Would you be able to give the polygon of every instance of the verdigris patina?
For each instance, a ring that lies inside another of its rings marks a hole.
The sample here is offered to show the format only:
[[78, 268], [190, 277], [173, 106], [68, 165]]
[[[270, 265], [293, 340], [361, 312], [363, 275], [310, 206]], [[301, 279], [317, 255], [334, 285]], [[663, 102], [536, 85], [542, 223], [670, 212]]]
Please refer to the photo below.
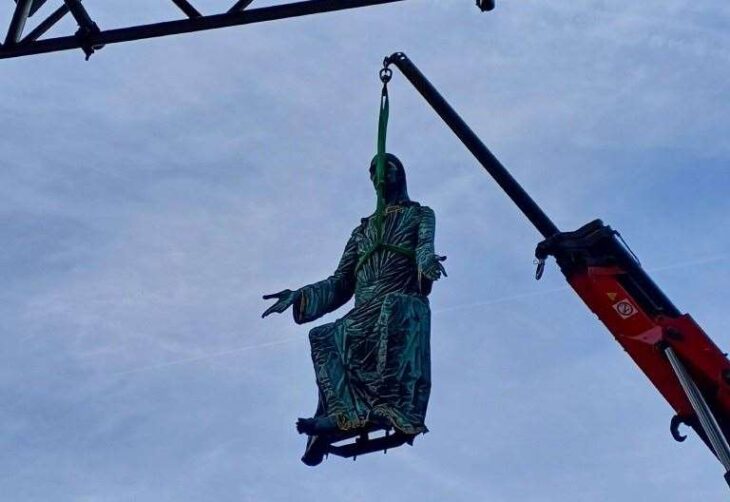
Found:
[[[392, 427], [400, 434], [415, 435], [428, 431], [424, 422], [431, 386], [430, 361], [430, 311], [428, 298], [432, 285], [445, 271], [441, 263], [446, 258], [434, 254], [434, 211], [409, 199], [404, 167], [395, 155], [386, 154], [380, 188], [378, 210], [359, 224], [352, 232], [336, 271], [329, 278], [294, 290], [285, 290], [263, 298], [279, 300], [263, 313], [262, 318], [274, 312], [282, 313], [292, 305], [294, 320], [299, 324], [309, 322], [337, 309], [355, 297], [354, 308], [337, 321], [316, 327], [309, 332], [312, 356], [319, 393], [319, 401], [314, 418], [298, 419], [297, 430], [310, 436], [303, 462], [314, 466], [321, 461], [322, 449], [317, 447], [317, 440], [342, 431], [369, 427]], [[370, 167], [370, 175], [377, 190], [376, 156]]]

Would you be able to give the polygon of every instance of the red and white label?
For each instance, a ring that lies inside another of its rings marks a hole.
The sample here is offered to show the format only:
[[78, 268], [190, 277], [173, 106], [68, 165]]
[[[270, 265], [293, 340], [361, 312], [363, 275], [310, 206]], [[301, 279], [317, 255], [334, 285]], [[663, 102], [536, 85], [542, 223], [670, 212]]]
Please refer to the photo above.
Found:
[[638, 309], [628, 300], [622, 300], [612, 305], [614, 309], [624, 320], [638, 313]]

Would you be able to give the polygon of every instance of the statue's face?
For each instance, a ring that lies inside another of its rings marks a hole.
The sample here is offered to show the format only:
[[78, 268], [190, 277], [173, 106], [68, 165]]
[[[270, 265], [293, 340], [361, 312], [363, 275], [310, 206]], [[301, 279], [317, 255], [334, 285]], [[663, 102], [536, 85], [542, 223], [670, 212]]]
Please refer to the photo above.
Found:
[[[386, 191], [393, 188], [397, 187], [401, 183], [401, 179], [400, 173], [397, 167], [393, 163], [387, 162], [386, 166], [384, 179], [385, 187], [384, 187]], [[374, 168], [370, 170], [370, 178], [372, 182], [374, 187], [376, 188], [376, 169]]]

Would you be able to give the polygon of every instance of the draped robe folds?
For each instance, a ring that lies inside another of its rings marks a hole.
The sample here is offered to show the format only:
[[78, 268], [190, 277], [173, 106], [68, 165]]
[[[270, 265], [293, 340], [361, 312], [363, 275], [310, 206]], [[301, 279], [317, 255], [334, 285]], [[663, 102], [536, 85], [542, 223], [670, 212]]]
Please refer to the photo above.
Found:
[[[341, 431], [362, 427], [369, 423], [388, 423], [405, 434], [417, 434], [427, 431], [424, 421], [430, 392], [430, 311], [428, 298], [432, 283], [420, 273], [433, 260], [435, 217], [431, 208], [409, 201], [386, 207], [383, 228], [383, 241], [385, 245], [367, 257], [368, 251], [378, 242], [374, 215], [366, 219], [352, 232], [336, 271], [329, 278], [300, 288], [293, 309], [295, 322], [300, 324], [314, 320], [340, 307], [355, 297], [354, 308], [339, 320], [313, 328], [309, 334], [312, 356], [319, 393], [316, 417], [332, 416]], [[388, 249], [387, 244], [408, 250], [412, 255]]]

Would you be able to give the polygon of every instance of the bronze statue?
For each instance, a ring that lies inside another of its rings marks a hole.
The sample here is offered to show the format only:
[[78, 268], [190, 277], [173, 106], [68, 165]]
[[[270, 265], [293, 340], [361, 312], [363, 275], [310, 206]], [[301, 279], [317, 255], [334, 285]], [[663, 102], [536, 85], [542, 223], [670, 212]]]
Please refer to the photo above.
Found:
[[[430, 309], [427, 297], [435, 280], [446, 274], [441, 262], [446, 259], [434, 253], [435, 216], [431, 209], [409, 199], [404, 167], [395, 155], [386, 154], [378, 210], [353, 230], [336, 271], [327, 279], [300, 288], [263, 296], [278, 301], [263, 313], [262, 318], [274, 312], [281, 313], [293, 305], [294, 320], [299, 324], [312, 321], [340, 307], [355, 297], [354, 308], [337, 321], [313, 328], [309, 334], [312, 356], [319, 393], [319, 401], [314, 418], [299, 418], [296, 430], [310, 437], [303, 461], [311, 466], [321, 462], [325, 444], [339, 432], [370, 428], [394, 429], [397, 434], [414, 436], [427, 431], [424, 421], [430, 392]], [[370, 176], [377, 190], [376, 157], [370, 165]]]

